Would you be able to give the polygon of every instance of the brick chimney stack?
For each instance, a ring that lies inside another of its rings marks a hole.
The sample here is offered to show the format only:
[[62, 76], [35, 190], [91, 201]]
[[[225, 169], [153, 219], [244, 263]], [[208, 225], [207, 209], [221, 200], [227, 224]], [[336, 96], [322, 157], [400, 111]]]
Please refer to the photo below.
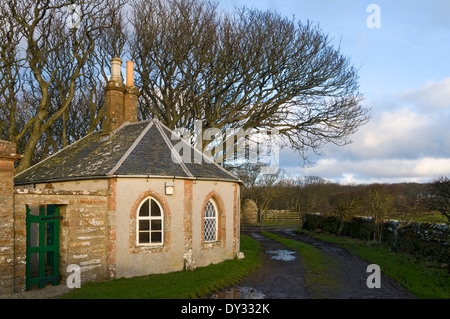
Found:
[[139, 94], [139, 90], [134, 85], [133, 76], [133, 70], [134, 64], [130, 61], [127, 62], [127, 81], [126, 86], [122, 81], [121, 70], [122, 60], [116, 57], [111, 60], [111, 76], [105, 87], [106, 117], [102, 125], [102, 132], [107, 134], [118, 128], [126, 122], [137, 122], [137, 101]]

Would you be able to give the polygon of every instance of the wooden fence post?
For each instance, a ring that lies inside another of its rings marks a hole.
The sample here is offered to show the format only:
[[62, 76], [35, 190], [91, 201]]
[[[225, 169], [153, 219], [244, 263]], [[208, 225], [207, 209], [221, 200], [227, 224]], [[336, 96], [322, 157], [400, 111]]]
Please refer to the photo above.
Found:
[[261, 232], [264, 230], [264, 214], [263, 210], [260, 214], [260, 218]]

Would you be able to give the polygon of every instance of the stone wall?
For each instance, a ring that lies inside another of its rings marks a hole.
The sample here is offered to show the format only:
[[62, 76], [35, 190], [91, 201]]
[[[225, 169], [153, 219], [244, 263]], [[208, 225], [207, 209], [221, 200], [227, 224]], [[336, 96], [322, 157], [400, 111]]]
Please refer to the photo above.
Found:
[[67, 277], [67, 265], [76, 264], [81, 267], [81, 282], [98, 281], [109, 279], [108, 266], [109, 259], [108, 230], [108, 208], [111, 209], [109, 191], [58, 190], [52, 189], [14, 189], [13, 181], [14, 175], [14, 161], [21, 157], [15, 154], [15, 144], [0, 140], [0, 294], [4, 294], [25, 291], [26, 269], [26, 206], [33, 207], [52, 204], [61, 206], [60, 212], [62, 217], [60, 232], [60, 272], [63, 282]]
[[[382, 242], [389, 245], [394, 249], [401, 250], [426, 257], [430, 259], [442, 262], [450, 262], [450, 236], [449, 225], [439, 224], [415, 223], [403, 226], [397, 221], [391, 221], [383, 223], [381, 236]], [[340, 235], [366, 240], [373, 240], [374, 224], [371, 218], [367, 217], [354, 217], [349, 221], [341, 223], [337, 216], [327, 216], [319, 214], [303, 214], [302, 219], [302, 228], [308, 230], [321, 230], [333, 234], [337, 234], [340, 227]]]
[[[404, 227], [398, 228], [396, 231], [398, 233], [398, 237], [396, 245], [400, 249], [417, 253], [423, 256], [445, 262], [450, 262], [450, 254], [449, 225], [441, 224], [414, 223]], [[389, 232], [395, 235], [395, 229], [393, 227]]]
[[81, 283], [105, 280], [109, 278], [108, 269], [108, 226], [107, 222], [108, 200], [107, 191], [89, 191], [42, 189], [16, 189], [14, 195], [15, 217], [15, 234], [14, 292], [25, 290], [26, 239], [26, 205], [30, 207], [50, 204], [61, 205], [60, 214], [62, 218], [60, 226], [60, 272], [63, 283], [69, 274], [65, 273], [69, 264], [75, 264], [81, 267]]
[[15, 144], [6, 141], [0, 140], [0, 294], [13, 292], [14, 274], [14, 217], [13, 194], [13, 190], [14, 162], [21, 157], [16, 154], [16, 148]]

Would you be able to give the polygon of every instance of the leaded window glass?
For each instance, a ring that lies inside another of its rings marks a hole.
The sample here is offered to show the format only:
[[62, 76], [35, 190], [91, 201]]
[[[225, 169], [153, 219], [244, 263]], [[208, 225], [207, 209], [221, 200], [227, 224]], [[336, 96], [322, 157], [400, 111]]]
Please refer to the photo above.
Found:
[[216, 206], [213, 200], [211, 198], [207, 203], [205, 207], [204, 214], [204, 240], [205, 242], [209, 242], [216, 241], [217, 239], [217, 214], [218, 214]]

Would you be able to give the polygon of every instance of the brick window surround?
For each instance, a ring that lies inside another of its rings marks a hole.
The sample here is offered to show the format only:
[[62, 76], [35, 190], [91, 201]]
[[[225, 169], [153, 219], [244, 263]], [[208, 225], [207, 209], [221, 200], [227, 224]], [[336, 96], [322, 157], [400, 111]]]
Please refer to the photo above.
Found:
[[[132, 206], [130, 211], [129, 240], [130, 253], [156, 253], [167, 252], [170, 250], [171, 236], [171, 212], [168, 204], [164, 197], [158, 193], [152, 190], [148, 190], [140, 194]], [[139, 208], [142, 202], [149, 197], [154, 198], [160, 205], [163, 211], [163, 232], [164, 232], [162, 245], [150, 245], [152, 246], [138, 245], [137, 242], [137, 233], [136, 235], [138, 218], [137, 217], [139, 213]]]
[[[201, 247], [204, 249], [209, 249], [219, 247], [226, 247], [226, 213], [223, 198], [215, 191], [211, 191], [206, 197], [202, 205], [200, 215], [201, 213]], [[215, 204], [217, 211], [217, 236], [216, 241], [212, 242], [205, 242], [204, 225], [205, 214], [204, 214], [206, 206], [209, 200], [213, 200]]]

